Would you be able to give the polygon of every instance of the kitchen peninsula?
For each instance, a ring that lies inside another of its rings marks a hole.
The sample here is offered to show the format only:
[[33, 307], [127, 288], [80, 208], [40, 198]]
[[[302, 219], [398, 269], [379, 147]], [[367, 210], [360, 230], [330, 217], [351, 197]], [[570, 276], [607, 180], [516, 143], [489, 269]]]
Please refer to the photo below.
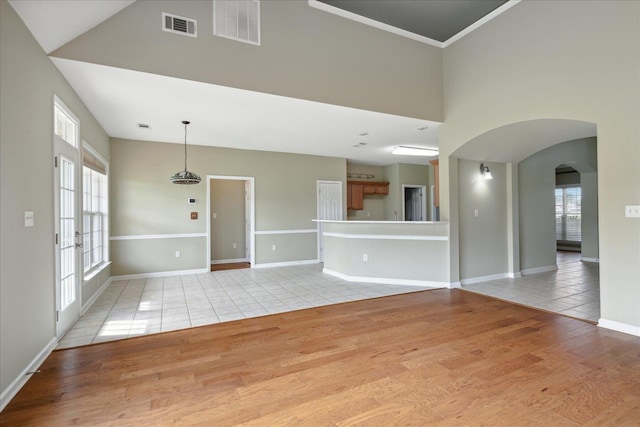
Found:
[[322, 223], [324, 266], [324, 272], [349, 281], [439, 287], [449, 287], [448, 270], [448, 242], [449, 226], [448, 222], [413, 221], [349, 221], [315, 220]]

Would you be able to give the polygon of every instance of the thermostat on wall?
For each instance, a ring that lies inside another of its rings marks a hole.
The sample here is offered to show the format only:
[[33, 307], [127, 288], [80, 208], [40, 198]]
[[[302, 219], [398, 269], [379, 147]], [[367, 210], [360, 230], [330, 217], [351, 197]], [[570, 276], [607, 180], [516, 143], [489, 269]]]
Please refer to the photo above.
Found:
[[195, 204], [196, 202], [196, 198], [188, 198], [188, 204]]

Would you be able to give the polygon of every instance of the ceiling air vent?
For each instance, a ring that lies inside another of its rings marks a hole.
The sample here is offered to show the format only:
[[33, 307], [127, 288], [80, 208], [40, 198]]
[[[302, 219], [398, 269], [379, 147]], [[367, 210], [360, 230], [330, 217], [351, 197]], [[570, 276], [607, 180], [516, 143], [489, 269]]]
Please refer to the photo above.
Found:
[[260, 0], [213, 0], [214, 35], [256, 45], [260, 45]]
[[163, 30], [169, 32], [176, 33], [192, 37], [197, 37], [197, 24], [196, 20], [195, 20], [166, 13], [162, 13], [162, 20]]

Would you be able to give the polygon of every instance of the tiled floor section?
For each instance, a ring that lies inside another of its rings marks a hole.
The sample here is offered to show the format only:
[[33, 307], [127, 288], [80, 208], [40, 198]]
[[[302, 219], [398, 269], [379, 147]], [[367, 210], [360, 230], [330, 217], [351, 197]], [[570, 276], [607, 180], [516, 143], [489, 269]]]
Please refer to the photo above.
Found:
[[580, 261], [580, 253], [558, 252], [558, 270], [550, 272], [529, 275], [514, 279], [501, 279], [463, 286], [462, 289], [545, 310], [569, 316], [594, 322], [599, 321], [600, 314], [599, 264]]
[[99, 298], [60, 341], [58, 348], [64, 348], [222, 322], [344, 302], [418, 291], [432, 288], [409, 286], [352, 283], [321, 273], [321, 265], [310, 265], [269, 269], [251, 269], [220, 271], [202, 274], [112, 282]]

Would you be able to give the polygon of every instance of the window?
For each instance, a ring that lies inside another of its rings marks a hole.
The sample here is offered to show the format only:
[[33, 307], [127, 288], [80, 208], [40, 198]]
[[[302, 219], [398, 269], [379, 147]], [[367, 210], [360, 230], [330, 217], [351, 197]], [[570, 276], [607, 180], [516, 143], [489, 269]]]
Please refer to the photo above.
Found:
[[83, 261], [85, 277], [108, 261], [108, 188], [107, 163], [95, 151], [85, 144], [83, 154]]
[[556, 241], [562, 241], [581, 242], [581, 186], [556, 187], [555, 194], [556, 216]]
[[260, 45], [260, 4], [259, 0], [213, 0], [213, 17], [214, 35], [256, 45]]
[[64, 107], [64, 105], [56, 100], [54, 107], [54, 132], [56, 136], [65, 141], [77, 149], [77, 120], [73, 114]]

